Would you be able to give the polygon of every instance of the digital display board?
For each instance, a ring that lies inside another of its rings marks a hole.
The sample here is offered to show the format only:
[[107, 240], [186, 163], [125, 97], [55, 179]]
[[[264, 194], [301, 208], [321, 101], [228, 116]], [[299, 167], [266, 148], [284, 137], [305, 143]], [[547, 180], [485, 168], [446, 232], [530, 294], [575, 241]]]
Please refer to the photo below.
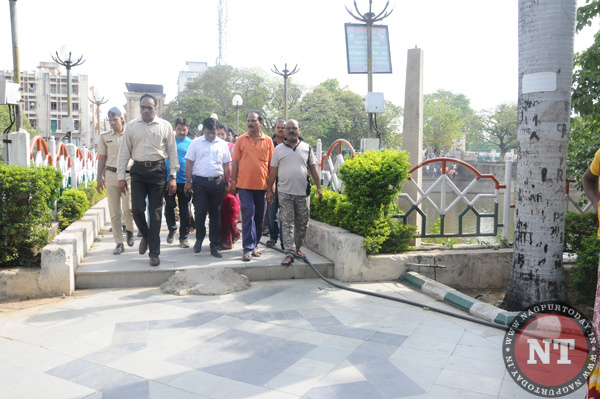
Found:
[[[368, 73], [368, 68], [367, 55], [368, 51], [367, 44], [367, 26], [364, 24], [357, 24], [345, 23], [345, 29], [347, 54], [348, 74]], [[388, 27], [385, 25], [372, 25], [372, 73], [392, 73], [391, 58], [389, 43]]]

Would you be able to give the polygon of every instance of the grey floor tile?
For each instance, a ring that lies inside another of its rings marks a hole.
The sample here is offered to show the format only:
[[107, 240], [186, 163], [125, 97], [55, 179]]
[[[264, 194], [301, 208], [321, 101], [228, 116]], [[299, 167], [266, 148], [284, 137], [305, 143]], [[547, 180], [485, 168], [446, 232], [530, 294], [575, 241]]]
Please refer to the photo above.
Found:
[[93, 372], [98, 370], [102, 367], [95, 364], [87, 361], [81, 360], [75, 360], [46, 371], [46, 374], [52, 375], [67, 380], [71, 380], [88, 373]]
[[406, 335], [393, 334], [384, 332], [377, 331], [367, 340], [375, 342], [392, 345], [399, 346], [407, 339]]
[[119, 381], [129, 377], [130, 375], [121, 371], [100, 365], [100, 368], [87, 373], [72, 379], [70, 381], [93, 389], [100, 390], [115, 384]]
[[93, 363], [106, 365], [107, 364], [113, 362], [133, 353], [127, 350], [111, 346], [110, 346], [82, 357], [82, 359]]
[[130, 376], [108, 387], [102, 391], [102, 399], [150, 399], [149, 381], [135, 376]]

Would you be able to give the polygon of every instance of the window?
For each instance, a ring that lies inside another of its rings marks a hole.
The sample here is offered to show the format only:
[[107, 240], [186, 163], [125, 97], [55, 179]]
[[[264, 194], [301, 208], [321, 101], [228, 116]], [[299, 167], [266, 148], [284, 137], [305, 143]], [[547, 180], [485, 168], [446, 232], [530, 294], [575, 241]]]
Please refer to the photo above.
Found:
[[32, 128], [35, 129], [37, 129], [37, 121], [34, 119], [30, 119], [30, 123]]
[[79, 127], [80, 121], [76, 119], [74, 121], [74, 129], [75, 131], [79, 131], [80, 129]]
[[35, 91], [35, 85], [32, 83], [30, 83], [28, 87], [30, 88], [28, 89], [29, 93], [34, 93]]
[[61, 102], [61, 112], [68, 112], [68, 103], [66, 102]]
[[75, 102], [76, 103], [72, 103], [72, 111], [79, 111], [79, 103]]
[[67, 94], [67, 85], [62, 85], [60, 86], [61, 92], [61, 94]]
[[50, 103], [50, 107], [51, 111], [57, 111], [57, 102], [54, 102], [54, 101]]
[[30, 103], [29, 101], [29, 110], [35, 110], [36, 106], [35, 108], [35, 102], [31, 101]]
[[51, 132], [55, 133], [57, 130], [57, 120], [51, 120]]
[[50, 87], [50, 92], [51, 94], [55, 94], [57, 93], [57, 89], [56, 84], [51, 84]]
[[78, 85], [72, 85], [72, 94], [77, 95], [79, 94]]

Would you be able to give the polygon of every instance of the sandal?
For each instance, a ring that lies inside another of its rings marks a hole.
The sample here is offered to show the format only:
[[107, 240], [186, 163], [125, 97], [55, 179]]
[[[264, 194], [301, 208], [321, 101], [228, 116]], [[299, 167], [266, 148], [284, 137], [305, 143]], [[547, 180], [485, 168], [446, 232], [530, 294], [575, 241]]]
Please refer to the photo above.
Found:
[[269, 247], [273, 247], [277, 242], [277, 238], [271, 238], [266, 242], [266, 246]]
[[251, 253], [253, 257], [260, 257], [261, 255], [261, 254], [256, 248], [254, 249], [253, 249], [252, 253]]
[[252, 260], [252, 254], [251, 252], [247, 252], [243, 254], [242, 260], [244, 261], [248, 261]]
[[294, 258], [291, 256], [286, 256], [286, 258], [280, 263], [282, 264], [280, 265], [289, 266], [294, 262]]
[[298, 258], [306, 258], [306, 255], [299, 250], [297, 250], [295, 254], [295, 257]]

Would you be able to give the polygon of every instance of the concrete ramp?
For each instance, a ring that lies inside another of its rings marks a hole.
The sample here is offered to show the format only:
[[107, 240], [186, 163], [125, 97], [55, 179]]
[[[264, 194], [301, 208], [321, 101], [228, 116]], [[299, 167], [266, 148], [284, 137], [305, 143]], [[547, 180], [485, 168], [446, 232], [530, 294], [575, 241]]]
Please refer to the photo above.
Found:
[[[160, 286], [179, 270], [213, 268], [228, 268], [248, 277], [250, 281], [271, 280], [280, 280], [300, 278], [313, 278], [318, 277], [309, 265], [298, 259], [289, 267], [280, 265], [285, 256], [280, 250], [279, 242], [276, 249], [258, 245], [262, 256], [253, 258], [250, 262], [242, 262], [242, 243], [238, 241], [232, 250], [222, 250], [223, 257], [218, 259], [210, 255], [208, 239], [208, 234], [200, 253], [195, 254], [192, 248], [180, 248], [177, 234], [174, 244], [167, 244], [166, 239], [168, 232], [163, 217], [163, 229], [161, 233], [161, 264], [157, 267], [150, 267], [148, 254], [140, 255], [138, 249], [140, 238], [136, 237], [134, 246], [129, 248], [125, 242], [125, 252], [119, 255], [112, 255], [115, 245], [109, 224], [105, 225], [89, 252], [75, 271], [75, 289]], [[301, 249], [324, 277], [333, 277], [333, 262], [305, 248]], [[195, 240], [192, 236], [189, 241], [192, 246]], [[261, 242], [265, 243], [268, 237], [263, 236]]]

